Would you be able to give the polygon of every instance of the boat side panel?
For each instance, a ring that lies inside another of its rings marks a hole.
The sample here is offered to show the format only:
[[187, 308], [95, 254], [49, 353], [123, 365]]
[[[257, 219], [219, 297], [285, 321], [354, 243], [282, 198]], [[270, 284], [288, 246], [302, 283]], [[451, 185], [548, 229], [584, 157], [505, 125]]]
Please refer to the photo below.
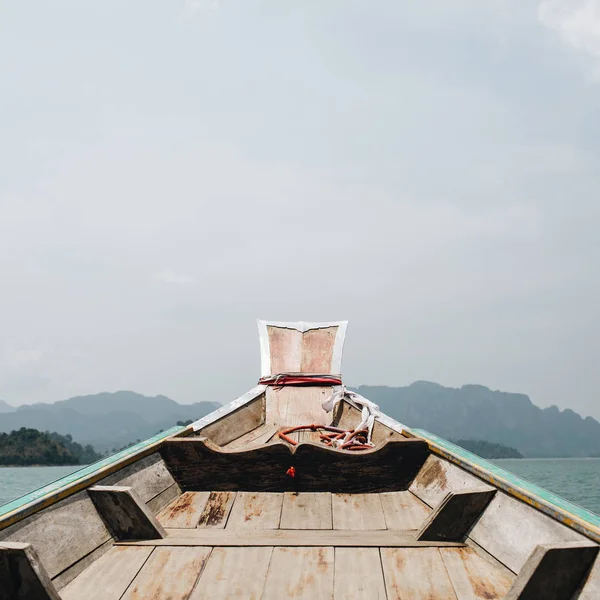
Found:
[[100, 480], [99, 485], [108, 486], [127, 486], [133, 488], [137, 495], [144, 503], [148, 504], [176, 483], [161, 457], [159, 453], [155, 453], [140, 460], [107, 477]]
[[434, 455], [430, 455], [416, 477], [410, 487], [410, 491], [431, 507], [435, 509], [449, 492], [455, 492], [463, 489], [479, 487], [483, 481], [465, 471]]
[[[0, 540], [31, 543], [40, 556], [40, 560], [59, 589], [66, 585], [84, 569], [90, 562], [89, 558], [97, 559], [112, 546], [112, 538], [85, 490], [84, 490], [14, 524], [0, 532]], [[113, 474], [99, 480], [100, 485], [118, 485], [131, 486], [154, 514], [181, 492], [158, 453], [145, 457]]]
[[14, 525], [0, 532], [0, 541], [31, 543], [50, 577], [53, 578], [112, 538], [87, 493], [82, 491], [69, 498]]
[[404, 428], [408, 436], [427, 441], [432, 452], [462, 469], [503, 490], [511, 496], [518, 499], [543, 513], [590, 538], [596, 542], [600, 542], [600, 515], [595, 514], [541, 487], [526, 480], [439, 437], [424, 430]]
[[39, 511], [43, 510], [96, 483], [110, 475], [139, 460], [154, 453], [165, 439], [187, 434], [193, 430], [192, 426], [186, 427], [177, 426], [134, 445], [106, 458], [85, 467], [71, 474], [17, 499], [0, 507], [0, 530], [8, 527]]
[[[471, 531], [470, 538], [495, 558], [515, 573], [519, 572], [531, 552], [537, 544], [554, 543], [568, 541], [584, 541], [585, 537], [532, 507], [499, 490], [490, 504], [482, 514]], [[437, 507], [447, 494], [481, 485], [483, 480], [474, 476], [448, 461], [437, 456], [430, 455], [425, 464], [410, 487], [410, 491], [433, 508]]]
[[196, 431], [196, 435], [209, 438], [217, 445], [223, 446], [235, 440], [265, 423], [266, 402], [264, 392], [257, 397], [239, 408], [216, 421]]
[[589, 541], [587, 538], [537, 510], [499, 490], [492, 501], [473, 528], [470, 534], [470, 538], [514, 572], [518, 574], [531, 553], [537, 545], [563, 542], [580, 542]]

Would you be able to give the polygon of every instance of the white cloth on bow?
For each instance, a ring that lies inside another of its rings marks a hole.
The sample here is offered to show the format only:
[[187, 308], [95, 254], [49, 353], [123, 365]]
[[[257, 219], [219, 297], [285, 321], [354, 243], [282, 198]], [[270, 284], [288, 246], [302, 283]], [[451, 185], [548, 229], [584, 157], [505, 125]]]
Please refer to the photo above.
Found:
[[[374, 446], [371, 439], [375, 418], [380, 415], [379, 406], [355, 392], [349, 391], [345, 386], [341, 386], [338, 390], [334, 391], [329, 398], [322, 403], [322, 408], [328, 413], [332, 411], [338, 403], [346, 397], [353, 401], [356, 404], [362, 407], [361, 422], [355, 427], [354, 431], [361, 430], [367, 430], [367, 445]], [[339, 440], [334, 440], [334, 445], [339, 446], [343, 445], [349, 438], [352, 432], [348, 432], [345, 437]]]

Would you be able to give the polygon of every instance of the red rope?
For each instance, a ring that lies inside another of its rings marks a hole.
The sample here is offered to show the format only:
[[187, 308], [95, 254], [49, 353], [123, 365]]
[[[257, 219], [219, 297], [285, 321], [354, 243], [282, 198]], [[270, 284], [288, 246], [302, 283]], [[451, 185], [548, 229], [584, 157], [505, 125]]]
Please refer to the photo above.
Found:
[[321, 441], [328, 446], [333, 446], [333, 440], [339, 439], [349, 434], [347, 441], [338, 448], [346, 450], [361, 450], [372, 449], [373, 446], [367, 444], [368, 430], [356, 430], [350, 429], [346, 430], [331, 426], [312, 424], [292, 427], [278, 432], [279, 437], [293, 446], [298, 445], [298, 442], [289, 436], [291, 433], [302, 430], [318, 431], [323, 430], [331, 433], [320, 433], [319, 436]]
[[285, 373], [269, 375], [260, 378], [259, 384], [279, 387], [286, 386], [317, 385], [342, 385], [341, 375], [319, 374]]

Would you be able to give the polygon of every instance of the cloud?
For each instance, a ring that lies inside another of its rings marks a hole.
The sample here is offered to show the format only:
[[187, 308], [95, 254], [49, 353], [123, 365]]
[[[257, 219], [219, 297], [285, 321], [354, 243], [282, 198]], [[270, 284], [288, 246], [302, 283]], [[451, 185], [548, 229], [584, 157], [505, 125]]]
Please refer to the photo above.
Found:
[[155, 274], [155, 279], [162, 282], [171, 284], [182, 285], [192, 285], [196, 283], [195, 278], [189, 275], [180, 273], [176, 273], [171, 271], [162, 271]]
[[586, 53], [598, 61], [595, 71], [596, 78], [600, 75], [600, 0], [542, 0], [538, 6], [538, 19], [545, 26], [557, 32], [561, 40], [578, 51]]

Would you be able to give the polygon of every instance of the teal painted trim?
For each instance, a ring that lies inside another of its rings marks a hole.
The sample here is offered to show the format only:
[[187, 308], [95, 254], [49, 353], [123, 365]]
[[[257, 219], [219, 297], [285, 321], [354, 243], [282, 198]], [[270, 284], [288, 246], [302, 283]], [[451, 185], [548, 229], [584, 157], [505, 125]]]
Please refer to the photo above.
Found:
[[110, 456], [91, 464], [47, 485], [18, 498], [4, 505], [0, 506], [0, 519], [8, 514], [23, 508], [28, 505], [33, 504], [45, 497], [59, 492], [81, 481], [110, 466], [136, 454], [157, 443], [187, 428], [183, 426], [175, 426], [148, 439], [138, 443]]
[[417, 436], [433, 442], [450, 453], [477, 466], [491, 475], [493, 479], [502, 480], [514, 488], [520, 489], [535, 500], [541, 500], [590, 524], [595, 527], [600, 528], [600, 516], [551, 492], [500, 467], [436, 435], [421, 429], [411, 429], [412, 433]]

